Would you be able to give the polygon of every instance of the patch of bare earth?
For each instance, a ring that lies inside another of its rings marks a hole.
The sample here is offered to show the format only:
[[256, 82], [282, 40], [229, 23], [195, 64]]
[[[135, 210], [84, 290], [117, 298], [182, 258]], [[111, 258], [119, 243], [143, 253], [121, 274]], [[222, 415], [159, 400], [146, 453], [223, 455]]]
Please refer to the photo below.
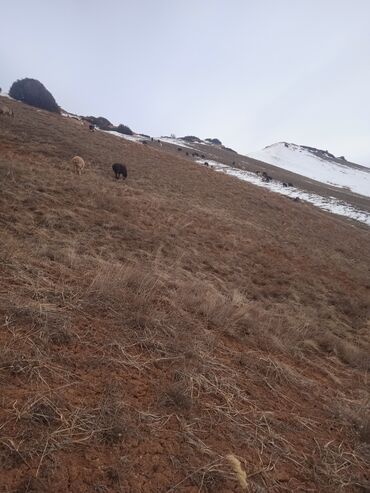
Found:
[[[370, 490], [369, 329], [369, 231], [364, 227], [280, 197], [156, 149], [97, 132], [91, 133], [77, 122], [9, 101], [15, 113], [14, 120], [0, 119], [0, 296], [0, 463], [0, 492], [244, 492], [365, 492]], [[110, 166], [114, 161], [126, 162], [130, 174], [126, 182], [115, 180]], [[75, 175], [68, 161], [77, 153], [89, 163], [82, 177]]]

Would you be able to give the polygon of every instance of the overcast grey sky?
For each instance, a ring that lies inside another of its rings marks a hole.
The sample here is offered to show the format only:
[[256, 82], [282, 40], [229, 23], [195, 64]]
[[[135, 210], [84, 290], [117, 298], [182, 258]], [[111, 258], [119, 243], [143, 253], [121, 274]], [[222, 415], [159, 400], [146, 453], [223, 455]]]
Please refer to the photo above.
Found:
[[17, 78], [32, 77], [43, 82], [63, 108], [71, 112], [105, 116], [113, 122], [127, 124], [135, 131], [158, 136], [174, 133], [178, 136], [192, 134], [203, 138], [218, 137], [227, 145], [245, 153], [282, 140], [326, 149], [359, 163], [370, 165], [370, 0], [108, 0], [16, 0], [0, 0], [0, 86], [6, 91]]

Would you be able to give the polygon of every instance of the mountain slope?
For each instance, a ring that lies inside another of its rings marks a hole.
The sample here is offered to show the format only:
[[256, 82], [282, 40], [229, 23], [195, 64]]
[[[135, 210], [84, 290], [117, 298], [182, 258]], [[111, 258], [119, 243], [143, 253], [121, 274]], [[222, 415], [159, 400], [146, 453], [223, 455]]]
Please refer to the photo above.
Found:
[[[369, 228], [285, 198], [192, 162], [176, 150], [164, 152], [158, 143], [143, 145], [101, 132], [91, 133], [76, 121], [8, 101], [15, 114], [14, 119], [0, 119], [0, 225], [0, 320], [0, 451], [1, 487], [4, 492], [51, 492], [236, 493], [243, 491], [228, 456], [233, 453], [246, 473], [250, 493], [300, 491], [359, 493], [370, 488], [369, 350], [368, 300]], [[128, 181], [115, 180], [110, 165], [117, 160], [128, 164]], [[83, 176], [75, 175], [69, 159], [77, 153], [89, 163]]]
[[262, 150], [258, 152], [248, 154], [248, 156], [313, 179], [327, 184], [332, 186], [348, 188], [353, 192], [370, 197], [370, 169], [353, 163], [348, 162], [344, 159], [336, 158], [326, 151], [322, 151], [309, 147], [281, 142], [266, 147]]
[[[243, 156], [222, 145], [214, 145], [209, 142], [199, 140], [190, 142], [179, 138], [161, 137], [160, 141], [155, 140], [153, 144], [150, 140], [146, 144], [158, 149], [158, 141], [162, 150], [177, 156], [182, 156], [189, 162], [195, 162], [201, 165], [207, 164], [212, 169], [233, 176], [257, 186], [293, 199], [302, 200], [323, 210], [353, 219], [370, 225], [370, 201], [369, 197], [352, 192], [349, 188], [339, 188], [301, 175], [250, 157]], [[361, 170], [367, 169], [349, 162], [348, 168], [352, 167]], [[310, 148], [313, 152], [330, 157], [328, 153]], [[265, 173], [272, 179], [267, 181], [263, 179]], [[293, 185], [287, 187], [288, 183]]]

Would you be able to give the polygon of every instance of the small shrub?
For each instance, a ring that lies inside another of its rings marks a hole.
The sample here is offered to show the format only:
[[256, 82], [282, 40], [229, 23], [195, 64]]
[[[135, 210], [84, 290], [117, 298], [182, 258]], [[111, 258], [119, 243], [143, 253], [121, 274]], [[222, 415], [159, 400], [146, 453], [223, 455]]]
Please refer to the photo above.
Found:
[[42, 83], [34, 79], [27, 78], [15, 81], [10, 88], [9, 95], [16, 100], [21, 101], [32, 106], [56, 113], [60, 113], [60, 109], [53, 96]]

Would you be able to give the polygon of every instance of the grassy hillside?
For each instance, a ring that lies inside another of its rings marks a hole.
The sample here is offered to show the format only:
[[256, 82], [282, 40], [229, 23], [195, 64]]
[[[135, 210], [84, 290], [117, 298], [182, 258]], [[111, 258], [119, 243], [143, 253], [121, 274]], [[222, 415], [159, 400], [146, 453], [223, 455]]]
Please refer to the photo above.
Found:
[[[191, 143], [192, 149], [182, 147], [181, 152], [186, 155], [188, 151], [188, 159], [192, 160], [192, 154], [195, 150], [199, 156], [204, 156], [204, 160], [212, 160], [240, 170], [255, 173], [256, 171], [265, 172], [276, 181], [282, 183], [291, 183], [300, 190], [326, 198], [330, 200], [335, 199], [344, 202], [361, 211], [365, 211], [370, 212], [370, 198], [360, 194], [355, 193], [347, 187], [342, 188], [315, 180], [271, 164], [238, 154], [234, 151], [229, 150], [225, 148], [208, 144], [201, 144]], [[165, 143], [163, 147], [167, 150], [177, 154], [183, 143], [180, 139], [174, 144]], [[354, 170], [364, 168], [356, 164], [348, 162], [345, 164]], [[351, 172], [347, 177], [351, 181]]]
[[[9, 101], [16, 118], [0, 118], [1, 231], [0, 244], [1, 329], [0, 334], [0, 491], [9, 492], [256, 492], [369, 492], [370, 449], [369, 372], [370, 368], [369, 299], [369, 229], [257, 188], [163, 151], [98, 132], [90, 133], [76, 121]], [[128, 181], [116, 181], [110, 166], [115, 160], [128, 164]], [[82, 177], [75, 175], [69, 161], [77, 153], [90, 163]], [[235, 460], [227, 455], [234, 454], [247, 476], [246, 483], [237, 478]]]

